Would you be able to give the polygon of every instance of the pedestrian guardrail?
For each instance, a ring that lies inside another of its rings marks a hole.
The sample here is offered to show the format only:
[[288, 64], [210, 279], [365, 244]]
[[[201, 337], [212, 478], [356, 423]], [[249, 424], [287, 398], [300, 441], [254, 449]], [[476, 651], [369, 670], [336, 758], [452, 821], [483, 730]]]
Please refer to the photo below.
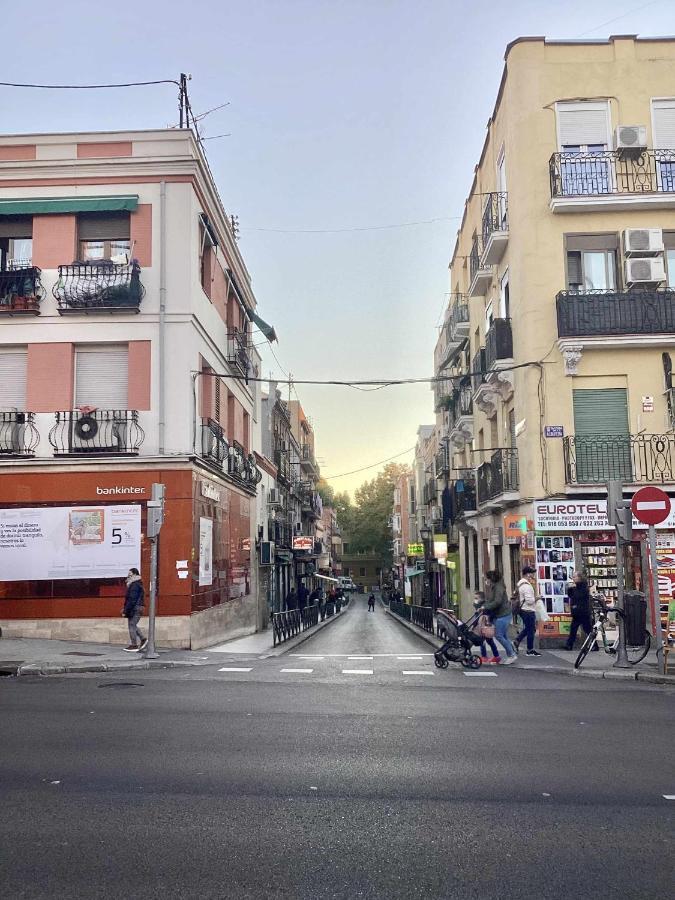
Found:
[[273, 639], [273, 647], [319, 624], [319, 622], [329, 618], [338, 613], [348, 605], [349, 599], [336, 598], [335, 600], [327, 600], [321, 604], [317, 603], [301, 608], [274, 613], [272, 617]]
[[389, 604], [390, 611], [401, 617], [411, 622], [411, 606], [401, 601], [393, 600]]
[[412, 623], [422, 628], [426, 631], [432, 634], [434, 633], [434, 620], [432, 607], [427, 607], [414, 605], [410, 607], [411, 611], [410, 619]]

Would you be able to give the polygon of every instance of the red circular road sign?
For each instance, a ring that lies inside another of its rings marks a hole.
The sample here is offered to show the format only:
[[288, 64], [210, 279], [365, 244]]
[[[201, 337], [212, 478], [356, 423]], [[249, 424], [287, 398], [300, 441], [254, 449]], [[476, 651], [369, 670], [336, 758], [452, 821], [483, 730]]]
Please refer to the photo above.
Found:
[[631, 500], [631, 510], [636, 519], [647, 525], [657, 525], [665, 521], [671, 513], [671, 500], [667, 493], [658, 487], [648, 486], [637, 491]]

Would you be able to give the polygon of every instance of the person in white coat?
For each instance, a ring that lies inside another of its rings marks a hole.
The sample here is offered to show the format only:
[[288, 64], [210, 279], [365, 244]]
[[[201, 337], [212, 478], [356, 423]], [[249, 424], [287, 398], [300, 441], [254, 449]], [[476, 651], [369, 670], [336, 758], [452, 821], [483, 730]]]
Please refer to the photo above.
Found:
[[513, 643], [517, 651], [522, 640], [527, 637], [527, 656], [537, 657], [542, 655], [534, 649], [534, 641], [536, 630], [536, 597], [532, 583], [536, 572], [533, 567], [525, 566], [522, 570], [522, 577], [517, 584], [519, 607], [519, 614], [523, 622], [523, 628]]

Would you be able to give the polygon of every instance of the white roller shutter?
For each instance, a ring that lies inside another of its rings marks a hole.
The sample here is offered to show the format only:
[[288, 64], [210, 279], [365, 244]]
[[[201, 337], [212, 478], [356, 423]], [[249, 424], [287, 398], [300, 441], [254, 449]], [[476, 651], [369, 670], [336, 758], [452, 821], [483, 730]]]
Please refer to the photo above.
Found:
[[77, 348], [75, 362], [75, 407], [90, 406], [102, 409], [126, 409], [128, 405], [128, 347], [115, 347]]
[[556, 108], [558, 123], [558, 132], [560, 147], [580, 145], [602, 145], [609, 146], [609, 111], [607, 102], [579, 102], [577, 103], [559, 103]]
[[675, 99], [668, 100], [657, 100], [653, 101], [653, 112], [654, 146], [657, 149], [675, 149]]
[[25, 411], [26, 407], [27, 355], [27, 351], [1, 351], [0, 356], [0, 410], [11, 410], [15, 409]]

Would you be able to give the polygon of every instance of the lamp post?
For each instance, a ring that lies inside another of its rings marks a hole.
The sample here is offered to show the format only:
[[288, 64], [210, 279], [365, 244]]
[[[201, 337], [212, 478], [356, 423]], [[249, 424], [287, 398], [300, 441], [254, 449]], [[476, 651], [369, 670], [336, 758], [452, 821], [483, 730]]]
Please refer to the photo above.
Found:
[[429, 603], [433, 608], [433, 592], [431, 583], [429, 562], [430, 556], [430, 550], [432, 535], [431, 529], [426, 524], [420, 528], [420, 536], [423, 543], [424, 551], [424, 573], [425, 595], [428, 597]]

